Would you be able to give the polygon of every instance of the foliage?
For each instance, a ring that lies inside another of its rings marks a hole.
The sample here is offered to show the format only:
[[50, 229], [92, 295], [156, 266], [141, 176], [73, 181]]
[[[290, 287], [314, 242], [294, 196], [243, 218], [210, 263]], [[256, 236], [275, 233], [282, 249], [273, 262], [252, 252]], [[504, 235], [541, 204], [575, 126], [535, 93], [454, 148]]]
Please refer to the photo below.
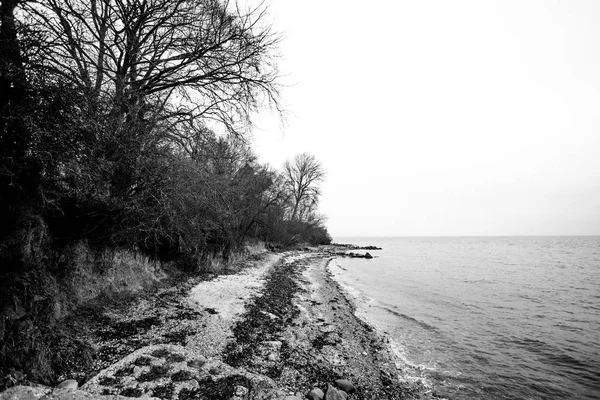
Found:
[[[81, 241], [100, 252], [109, 249], [127, 249], [143, 253], [154, 260], [175, 261], [182, 268], [198, 272], [207, 260], [230, 257], [248, 240], [260, 240], [283, 246], [326, 243], [331, 240], [316, 210], [324, 170], [312, 155], [302, 154], [280, 172], [258, 162], [247, 143], [253, 113], [266, 104], [279, 110], [276, 56], [278, 38], [264, 22], [265, 9], [243, 10], [225, 0], [96, 0], [51, 0], [47, 1], [1, 0], [0, 5], [0, 139], [0, 271], [3, 281], [0, 312], [1, 362], [8, 362], [17, 350], [24, 356], [11, 362], [15, 370], [42, 371], [29, 377], [45, 381], [52, 363], [43, 345], [49, 340], [40, 327], [50, 325], [65, 312], [49, 312], [50, 308], [40, 308], [42, 296], [54, 311], [68, 303], [65, 286], [74, 269], [67, 251]], [[306, 175], [297, 175], [298, 159], [316, 169]], [[4, 315], [18, 309], [18, 315]], [[40, 362], [32, 368], [31, 360]]]

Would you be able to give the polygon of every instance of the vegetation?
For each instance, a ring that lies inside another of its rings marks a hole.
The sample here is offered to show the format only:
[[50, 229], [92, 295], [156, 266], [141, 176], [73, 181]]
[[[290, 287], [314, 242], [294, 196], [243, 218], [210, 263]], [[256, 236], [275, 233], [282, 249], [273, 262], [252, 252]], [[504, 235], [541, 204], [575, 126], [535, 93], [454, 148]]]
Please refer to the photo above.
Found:
[[226, 259], [249, 241], [264, 241], [279, 246], [329, 243], [331, 239], [316, 209], [324, 170], [314, 156], [302, 154], [280, 172], [258, 162], [248, 144], [253, 113], [266, 103], [279, 112], [276, 55], [279, 38], [264, 22], [265, 9], [244, 10], [226, 0], [50, 0], [45, 2], [2, 0], [0, 4], [0, 161], [0, 333], [0, 367], [3, 379], [0, 388], [27, 379], [52, 382], [52, 352], [45, 347], [53, 324], [78, 301], [72, 297], [75, 271], [82, 271], [80, 259], [90, 260], [89, 271], [105, 275], [124, 251], [144, 257], [139, 270], [149, 270], [148, 262], [171, 262], [191, 272], [201, 271], [207, 260], [217, 257]]

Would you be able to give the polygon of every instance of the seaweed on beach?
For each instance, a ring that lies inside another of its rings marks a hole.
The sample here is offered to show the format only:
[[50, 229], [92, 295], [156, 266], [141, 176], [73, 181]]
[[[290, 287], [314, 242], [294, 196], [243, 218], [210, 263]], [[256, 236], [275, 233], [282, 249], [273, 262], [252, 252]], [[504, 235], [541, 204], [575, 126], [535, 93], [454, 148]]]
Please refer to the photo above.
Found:
[[274, 269], [268, 277], [262, 292], [254, 298], [243, 317], [233, 328], [234, 340], [227, 345], [225, 351], [225, 362], [235, 367], [249, 365], [253, 357], [257, 352], [260, 343], [269, 340], [274, 340], [299, 313], [292, 303], [293, 298], [299, 287], [296, 281], [299, 275], [299, 262], [286, 265], [282, 265]]
[[155, 316], [135, 320], [123, 321], [112, 321], [104, 330], [100, 331], [98, 336], [103, 340], [118, 339], [125, 337], [135, 336], [141, 332], [147, 331], [154, 326], [160, 324], [160, 319]]
[[181, 400], [197, 400], [195, 399], [226, 400], [232, 398], [235, 394], [236, 388], [242, 386], [252, 391], [252, 382], [247, 378], [240, 375], [233, 375], [224, 378], [215, 380], [211, 377], [198, 381], [198, 387], [194, 389], [183, 388], [179, 393], [178, 399]]

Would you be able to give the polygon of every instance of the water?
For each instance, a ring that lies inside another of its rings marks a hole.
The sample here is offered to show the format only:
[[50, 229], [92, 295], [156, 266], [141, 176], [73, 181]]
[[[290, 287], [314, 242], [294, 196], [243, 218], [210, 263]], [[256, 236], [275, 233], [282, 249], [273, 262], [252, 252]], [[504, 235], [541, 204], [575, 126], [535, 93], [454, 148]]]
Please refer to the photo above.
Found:
[[371, 251], [377, 258], [370, 260], [341, 258], [332, 263], [331, 270], [356, 301], [359, 315], [391, 337], [404, 367], [406, 375], [420, 379], [437, 394], [452, 399], [600, 399], [600, 237], [480, 237], [476, 238], [337, 238], [337, 242], [381, 246], [383, 251]]

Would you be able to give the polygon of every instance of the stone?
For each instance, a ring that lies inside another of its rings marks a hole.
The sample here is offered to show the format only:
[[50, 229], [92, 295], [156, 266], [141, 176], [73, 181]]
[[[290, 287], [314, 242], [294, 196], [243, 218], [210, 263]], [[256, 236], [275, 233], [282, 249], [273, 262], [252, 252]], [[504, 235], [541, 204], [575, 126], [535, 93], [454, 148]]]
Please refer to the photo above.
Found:
[[282, 400], [302, 400], [302, 399], [296, 396], [287, 396]]
[[341, 393], [336, 388], [331, 385], [328, 385], [328, 388], [325, 396], [325, 400], [345, 400], [345, 399]]
[[235, 388], [234, 392], [235, 396], [241, 397], [244, 398], [249, 393], [249, 389], [243, 386], [239, 385], [238, 384]]
[[45, 387], [14, 386], [1, 393], [0, 394], [0, 400], [37, 400], [45, 396], [51, 392], [51, 388]]
[[314, 387], [308, 394], [307, 397], [310, 400], [323, 400], [325, 395], [323, 391], [319, 388]]
[[371, 259], [374, 257], [368, 252], [367, 251], [364, 257], [367, 259]]
[[354, 386], [349, 380], [345, 379], [339, 379], [334, 381], [335, 386], [340, 389], [346, 392], [347, 393], [352, 393], [356, 390]]
[[276, 315], [272, 313], [265, 311], [261, 310], [260, 313], [268, 317], [272, 320], [276, 320], [280, 318]]
[[70, 379], [71, 380], [66, 380], [57, 385], [57, 388], [67, 389], [71, 389], [75, 390], [78, 389], [78, 383], [76, 380]]
[[274, 353], [269, 353], [268, 357], [267, 355], [267, 360], [270, 361], [277, 361], [278, 358], [276, 354]]
[[303, 399], [304, 397], [302, 393], [300, 392], [296, 392], [295, 395], [297, 397], [300, 399]]

